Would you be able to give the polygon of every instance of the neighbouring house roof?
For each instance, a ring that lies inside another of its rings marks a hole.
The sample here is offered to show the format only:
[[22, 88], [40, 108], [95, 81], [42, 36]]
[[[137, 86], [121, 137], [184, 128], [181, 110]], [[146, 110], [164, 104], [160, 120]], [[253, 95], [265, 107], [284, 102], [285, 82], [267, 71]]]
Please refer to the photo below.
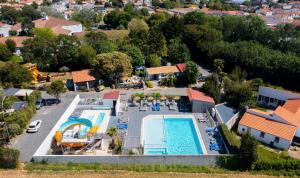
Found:
[[297, 127], [289, 125], [274, 121], [252, 114], [246, 112], [243, 116], [239, 124], [245, 126], [273, 135], [290, 141], [293, 140], [294, 135], [295, 135]]
[[181, 64], [176, 64], [177, 67], [180, 72], [184, 72], [186, 65], [185, 63], [179, 63]]
[[163, 66], [159, 67], [156, 67], [146, 68], [146, 70], [149, 75], [162, 74], [178, 73], [179, 71], [179, 69], [175, 66]]
[[71, 72], [72, 78], [74, 83], [78, 83], [85, 82], [93, 81], [97, 80], [96, 76], [93, 70], [87, 69], [85, 70], [77, 71], [73, 71]]
[[225, 103], [221, 103], [223, 104], [219, 104], [215, 106], [216, 111], [217, 111], [224, 123], [227, 123], [232, 117], [238, 113], [238, 110], [232, 107]]
[[30, 89], [25, 89], [11, 88], [7, 88], [9, 89], [4, 89], [4, 95], [7, 96], [18, 96], [25, 97], [23, 96], [29, 95], [34, 91]]
[[11, 105], [11, 109], [14, 109], [16, 111], [21, 109], [27, 106], [27, 102], [25, 101], [19, 101], [17, 102], [13, 102], [12, 107]]
[[117, 91], [112, 91], [104, 94], [103, 99], [116, 99], [114, 100], [119, 99], [120, 92], [116, 90]]
[[22, 36], [13, 36], [11, 37], [1, 37], [0, 39], [0, 43], [5, 44], [6, 40], [9, 39], [13, 40], [16, 44], [16, 47], [19, 48], [23, 47], [23, 42], [26, 40], [31, 38], [32, 37]]
[[21, 30], [21, 23], [16, 23], [18, 24], [13, 25], [11, 29], [11, 30], [15, 30], [16, 31]]
[[202, 101], [206, 102], [215, 103], [213, 98], [206, 95], [202, 92], [188, 88], [187, 91], [188, 97], [190, 101], [196, 100], [198, 101]]
[[278, 116], [282, 119], [288, 122], [288, 123], [297, 127], [300, 127], [300, 99], [296, 100], [287, 100], [285, 104], [282, 106], [278, 106], [274, 112], [274, 114]]
[[10, 25], [0, 22], [0, 28], [5, 27], [9, 27]]

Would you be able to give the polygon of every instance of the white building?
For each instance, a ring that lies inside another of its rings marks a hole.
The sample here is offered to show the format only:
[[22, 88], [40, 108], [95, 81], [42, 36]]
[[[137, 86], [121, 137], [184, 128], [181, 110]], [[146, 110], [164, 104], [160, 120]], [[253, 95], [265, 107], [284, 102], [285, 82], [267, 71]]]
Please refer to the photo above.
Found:
[[188, 88], [187, 90], [187, 94], [189, 99], [191, 103], [191, 108], [193, 113], [203, 113], [207, 111], [205, 110], [210, 110], [214, 107], [215, 103], [213, 98], [208, 96], [203, 93], [199, 91]]
[[103, 105], [106, 106], [110, 107], [114, 113], [111, 114], [116, 115], [118, 115], [120, 111], [121, 102], [120, 101], [120, 92], [116, 90], [117, 91], [112, 91], [104, 94], [103, 99]]
[[230, 129], [236, 124], [238, 117], [239, 119], [239, 114], [238, 110], [230, 106], [226, 103], [222, 103], [217, 105], [212, 109], [212, 115], [219, 121], [217, 122], [223, 123]]
[[5, 24], [1, 22], [0, 23], [0, 37], [8, 37], [9, 36], [9, 32], [11, 29], [11, 25]]
[[271, 107], [275, 108], [279, 105], [283, 105], [285, 102], [286, 101], [290, 99], [300, 99], [300, 94], [289, 91], [284, 90], [280, 90], [268, 87], [262, 86], [260, 86], [258, 91], [257, 102], [259, 104], [267, 107]]
[[146, 68], [146, 77], [151, 80], [159, 80], [164, 78], [168, 76], [169, 75], [173, 75], [177, 76], [181, 74], [185, 69], [185, 65], [183, 62], [182, 64], [178, 64], [171, 66], [166, 66], [154, 67]]

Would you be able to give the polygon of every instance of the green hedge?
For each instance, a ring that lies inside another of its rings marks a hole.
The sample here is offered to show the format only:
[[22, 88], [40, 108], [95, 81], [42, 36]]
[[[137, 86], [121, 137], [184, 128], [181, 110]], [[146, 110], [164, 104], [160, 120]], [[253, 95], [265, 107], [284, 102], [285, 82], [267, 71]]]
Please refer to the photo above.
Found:
[[16, 168], [18, 166], [20, 153], [18, 150], [7, 148], [0, 148], [0, 168]]
[[259, 161], [255, 163], [254, 170], [259, 170], [257, 171], [264, 170], [299, 170], [300, 172], [300, 160], [288, 160], [282, 161], [284, 160], [277, 161], [279, 160], [274, 161], [268, 160], [270, 161]]
[[239, 148], [241, 143], [239, 142], [241, 141], [236, 138], [236, 134], [235, 133], [230, 131], [225, 124], [221, 124], [219, 127], [220, 131], [224, 138], [225, 144], [226, 144], [228, 148], [231, 153], [238, 153]]

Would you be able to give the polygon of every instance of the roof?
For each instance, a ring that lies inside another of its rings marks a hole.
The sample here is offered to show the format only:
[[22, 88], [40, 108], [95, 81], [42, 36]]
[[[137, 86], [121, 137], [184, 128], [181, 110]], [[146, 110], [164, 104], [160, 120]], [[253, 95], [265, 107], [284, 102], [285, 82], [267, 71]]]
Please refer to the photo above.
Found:
[[223, 104], [216, 105], [215, 108], [218, 113], [225, 124], [226, 123], [237, 113], [238, 113], [238, 110], [232, 107], [225, 103], [221, 103]]
[[175, 66], [162, 66], [160, 67], [156, 67], [146, 68], [147, 73], [151, 75], [159, 74], [163, 74], [178, 73], [179, 71], [179, 69]]
[[207, 102], [214, 103], [215, 103], [213, 98], [206, 95], [202, 92], [188, 88], [187, 91], [189, 100], [192, 101], [194, 100]]
[[289, 125], [266, 119], [262, 117], [252, 114], [246, 112], [243, 116], [239, 124], [245, 126], [273, 135], [290, 141], [294, 139], [293, 138], [295, 134], [297, 128], [294, 126]]
[[296, 100], [287, 100], [287, 102], [282, 106], [278, 106], [274, 112], [274, 114], [278, 116], [282, 119], [286, 121], [290, 124], [295, 126], [300, 127], [300, 99]]
[[71, 73], [74, 84], [75, 83], [85, 82], [92, 81], [96, 80], [96, 77], [93, 71], [94, 70], [87, 69], [86, 70], [76, 71], [72, 71]]
[[116, 90], [117, 91], [112, 91], [104, 94], [103, 99], [119, 99], [120, 92]]
[[17, 102], [13, 102], [11, 108], [12, 109], [14, 109], [16, 111], [21, 109], [27, 106], [27, 102], [25, 101], [19, 101]]
[[0, 22], [0, 28], [9, 26], [10, 25]]
[[25, 94], [29, 95], [34, 91], [30, 89], [25, 89], [11, 88], [7, 88], [9, 89], [4, 89], [4, 95], [7, 96], [23, 96], [23, 97], [27, 95]]
[[184, 72], [186, 65], [185, 63], [179, 63], [181, 64], [176, 64], [177, 67], [180, 72]]
[[16, 44], [16, 47], [21, 48], [19, 47], [23, 47], [23, 42], [28, 39], [32, 38], [31, 37], [23, 36], [15, 36], [11, 37], [1, 37], [0, 39], [0, 43], [5, 44], [6, 40], [9, 39], [13, 40]]

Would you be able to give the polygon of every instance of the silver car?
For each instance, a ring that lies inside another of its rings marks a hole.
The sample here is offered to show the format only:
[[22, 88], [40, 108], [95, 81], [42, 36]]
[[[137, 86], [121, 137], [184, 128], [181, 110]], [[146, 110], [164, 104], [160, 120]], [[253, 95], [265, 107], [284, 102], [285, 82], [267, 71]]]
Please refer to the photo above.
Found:
[[39, 127], [40, 128], [42, 121], [41, 120], [38, 120], [31, 122], [29, 126], [28, 127], [27, 132], [29, 133], [33, 133], [38, 132]]

